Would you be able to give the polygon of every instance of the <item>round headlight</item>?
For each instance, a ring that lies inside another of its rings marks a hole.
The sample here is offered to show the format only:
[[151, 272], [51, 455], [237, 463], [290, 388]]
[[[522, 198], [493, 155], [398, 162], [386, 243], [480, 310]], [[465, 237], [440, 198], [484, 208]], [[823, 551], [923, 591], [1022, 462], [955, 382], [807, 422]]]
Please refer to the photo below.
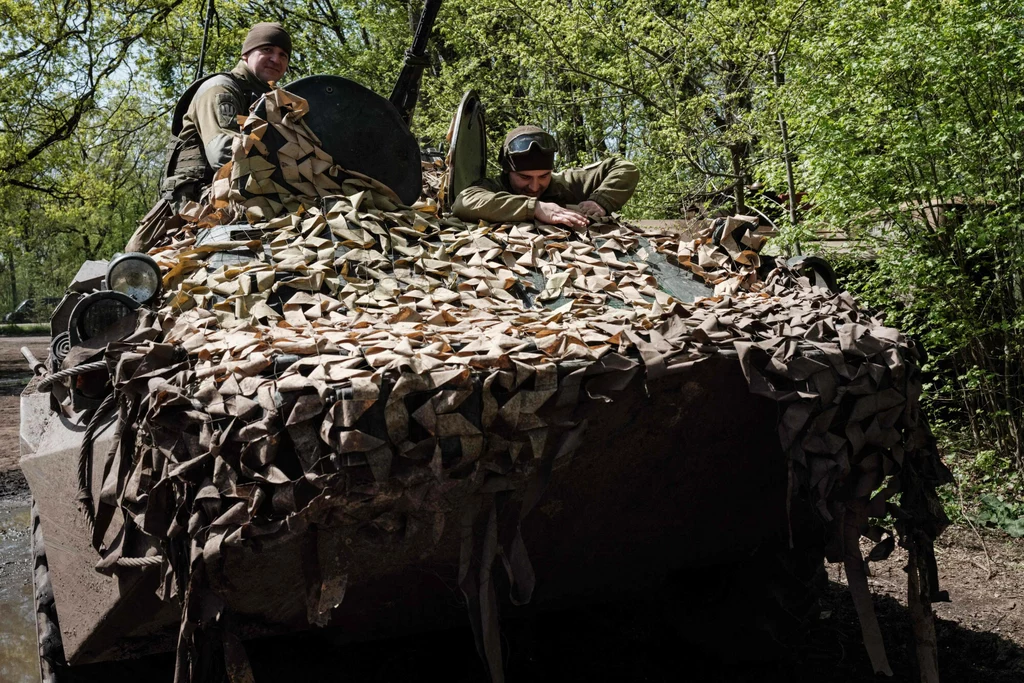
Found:
[[161, 286], [161, 278], [159, 266], [152, 258], [145, 254], [137, 253], [127, 253], [114, 258], [108, 266], [105, 284], [107, 289], [127, 295], [138, 302], [144, 304], [150, 301], [159, 293]]
[[[87, 295], [76, 304], [69, 321], [70, 346], [74, 347], [82, 342], [99, 336], [140, 307], [140, 303], [123, 293], [112, 291], [100, 291]], [[126, 335], [133, 331], [133, 327], [124, 331]]]
[[87, 339], [95, 337], [116, 322], [130, 314], [132, 310], [122, 300], [104, 299], [95, 302], [85, 310], [79, 321], [79, 328], [82, 333], [83, 338]]

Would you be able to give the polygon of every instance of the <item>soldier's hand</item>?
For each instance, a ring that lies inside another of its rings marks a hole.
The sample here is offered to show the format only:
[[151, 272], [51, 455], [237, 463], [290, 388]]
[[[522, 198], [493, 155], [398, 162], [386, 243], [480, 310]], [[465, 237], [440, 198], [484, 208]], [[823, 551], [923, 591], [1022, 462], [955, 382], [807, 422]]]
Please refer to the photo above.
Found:
[[588, 218], [580, 213], [565, 208], [551, 202], [545, 202], [537, 201], [535, 207], [535, 218], [542, 223], [566, 225], [573, 228], [586, 228], [589, 224]]
[[590, 200], [586, 200], [578, 205], [579, 212], [587, 216], [598, 218], [606, 216], [607, 214], [606, 210], [599, 204]]

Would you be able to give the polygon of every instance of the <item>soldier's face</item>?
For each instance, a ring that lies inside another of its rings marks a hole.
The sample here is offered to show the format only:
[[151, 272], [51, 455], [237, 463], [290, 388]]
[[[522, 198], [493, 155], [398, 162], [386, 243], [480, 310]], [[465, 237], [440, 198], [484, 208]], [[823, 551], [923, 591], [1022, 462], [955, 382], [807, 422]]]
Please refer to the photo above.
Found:
[[243, 58], [249, 68], [257, 77], [266, 82], [278, 81], [287, 70], [289, 59], [289, 54], [277, 46], [264, 46], [253, 50], [244, 55]]
[[515, 193], [524, 195], [536, 198], [541, 196], [548, 187], [551, 181], [551, 170], [535, 170], [531, 171], [513, 171], [509, 172], [509, 178], [510, 184]]

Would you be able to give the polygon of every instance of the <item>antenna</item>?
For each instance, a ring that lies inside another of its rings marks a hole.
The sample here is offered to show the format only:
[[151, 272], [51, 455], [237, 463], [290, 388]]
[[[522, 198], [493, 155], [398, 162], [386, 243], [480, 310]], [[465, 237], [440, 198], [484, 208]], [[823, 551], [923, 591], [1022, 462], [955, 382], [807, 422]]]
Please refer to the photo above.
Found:
[[195, 77], [195, 80], [199, 80], [203, 76], [205, 56], [208, 42], [208, 35], [210, 27], [215, 11], [214, 0], [209, 0], [204, 25], [203, 36], [200, 54]]

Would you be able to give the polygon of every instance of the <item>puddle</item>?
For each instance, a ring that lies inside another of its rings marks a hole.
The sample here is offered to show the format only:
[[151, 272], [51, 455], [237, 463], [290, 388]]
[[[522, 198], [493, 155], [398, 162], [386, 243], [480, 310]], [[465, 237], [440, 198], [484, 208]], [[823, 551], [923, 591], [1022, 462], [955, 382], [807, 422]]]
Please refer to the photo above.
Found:
[[30, 509], [26, 500], [0, 500], [0, 681], [7, 683], [34, 683], [39, 680], [31, 574], [32, 568], [30, 557]]

